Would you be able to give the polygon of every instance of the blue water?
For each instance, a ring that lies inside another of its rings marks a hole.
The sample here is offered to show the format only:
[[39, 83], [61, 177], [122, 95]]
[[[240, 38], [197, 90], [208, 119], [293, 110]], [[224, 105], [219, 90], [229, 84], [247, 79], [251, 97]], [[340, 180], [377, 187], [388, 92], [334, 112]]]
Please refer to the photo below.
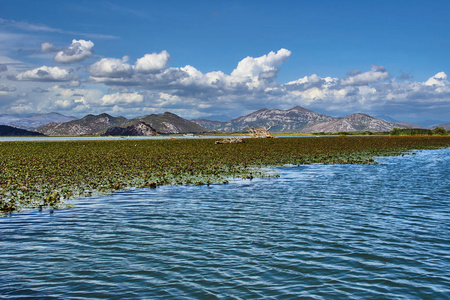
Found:
[[31, 211], [0, 218], [0, 298], [79, 299], [289, 299], [307, 298], [314, 299], [346, 298], [355, 299], [450, 299], [450, 153], [447, 149], [420, 152], [416, 155], [378, 159], [381, 165], [314, 165], [275, 169], [282, 177], [239, 181], [228, 185], [200, 186], [167, 186], [154, 189], [135, 189], [97, 198], [81, 199], [73, 209], [57, 210], [52, 214], [48, 211]]

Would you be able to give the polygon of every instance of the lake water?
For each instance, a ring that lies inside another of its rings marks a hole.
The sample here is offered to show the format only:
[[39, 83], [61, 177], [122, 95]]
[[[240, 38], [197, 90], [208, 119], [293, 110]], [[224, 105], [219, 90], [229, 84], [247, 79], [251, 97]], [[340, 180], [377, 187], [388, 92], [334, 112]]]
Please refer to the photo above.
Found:
[[236, 181], [228, 185], [200, 186], [166, 186], [155, 189], [135, 189], [101, 197], [79, 200], [73, 209], [58, 210], [53, 213], [32, 211], [0, 218], [0, 298], [81, 299], [113, 298], [118, 299], [287, 299], [309, 298], [314, 299], [344, 298], [359, 299], [450, 299], [450, 148], [420, 152], [416, 155], [380, 158], [381, 165], [313, 165], [275, 169], [282, 177], [247, 181]]

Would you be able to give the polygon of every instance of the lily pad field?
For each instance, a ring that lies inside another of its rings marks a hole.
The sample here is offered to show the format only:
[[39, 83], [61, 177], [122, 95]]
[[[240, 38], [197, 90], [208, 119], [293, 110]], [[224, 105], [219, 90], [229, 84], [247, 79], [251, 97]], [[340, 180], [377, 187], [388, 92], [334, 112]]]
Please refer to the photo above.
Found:
[[376, 164], [375, 158], [381, 156], [400, 155], [420, 149], [432, 149], [450, 146], [450, 136], [372, 136], [368, 137], [300, 137], [263, 139], [247, 138], [244, 143], [234, 144], [216, 144], [214, 139], [123, 140], [117, 141], [68, 141], [0, 142], [0, 213], [5, 214], [30, 208], [57, 208], [64, 207], [67, 200], [112, 192], [129, 188], [155, 188], [161, 185], [183, 185], [226, 184], [232, 178], [252, 179], [253, 177], [276, 176], [267, 171], [266, 167], [320, 163], [327, 164]]

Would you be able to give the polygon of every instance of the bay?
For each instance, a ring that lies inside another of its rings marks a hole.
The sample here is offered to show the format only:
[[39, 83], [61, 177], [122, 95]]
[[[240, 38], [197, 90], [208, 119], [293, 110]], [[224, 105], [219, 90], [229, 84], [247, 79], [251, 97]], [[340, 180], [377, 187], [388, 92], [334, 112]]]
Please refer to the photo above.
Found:
[[341, 298], [450, 299], [450, 148], [419, 152], [415, 155], [379, 158], [379, 165], [312, 165], [276, 168], [279, 178], [236, 180], [228, 185], [194, 186], [165, 186], [154, 189], [135, 189], [95, 198], [79, 199], [74, 208], [51, 212], [33, 210], [0, 218], [0, 298], [91, 299], [115, 298], [126, 299], [146, 298], [151, 299], [288, 299], [309, 298], [318, 299]]

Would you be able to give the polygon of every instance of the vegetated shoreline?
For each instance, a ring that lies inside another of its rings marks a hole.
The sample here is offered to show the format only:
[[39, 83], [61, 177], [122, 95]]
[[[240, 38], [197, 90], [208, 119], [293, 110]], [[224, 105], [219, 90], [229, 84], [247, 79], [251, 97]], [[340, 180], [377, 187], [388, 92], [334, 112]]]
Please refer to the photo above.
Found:
[[235, 144], [215, 144], [216, 139], [169, 139], [94, 141], [42, 141], [0, 142], [0, 213], [6, 214], [30, 208], [60, 208], [66, 200], [102, 194], [133, 187], [142, 188], [155, 188], [161, 185], [195, 184], [195, 185], [227, 183], [230, 178], [247, 178], [272, 176], [261, 169], [265, 167], [273, 167], [287, 165], [299, 165], [316, 163], [333, 164], [375, 164], [374, 157], [399, 155], [412, 150], [450, 147], [450, 136], [368, 136], [364, 137], [292, 138], [261, 139], [251, 138], [245, 139], [245, 143]]

